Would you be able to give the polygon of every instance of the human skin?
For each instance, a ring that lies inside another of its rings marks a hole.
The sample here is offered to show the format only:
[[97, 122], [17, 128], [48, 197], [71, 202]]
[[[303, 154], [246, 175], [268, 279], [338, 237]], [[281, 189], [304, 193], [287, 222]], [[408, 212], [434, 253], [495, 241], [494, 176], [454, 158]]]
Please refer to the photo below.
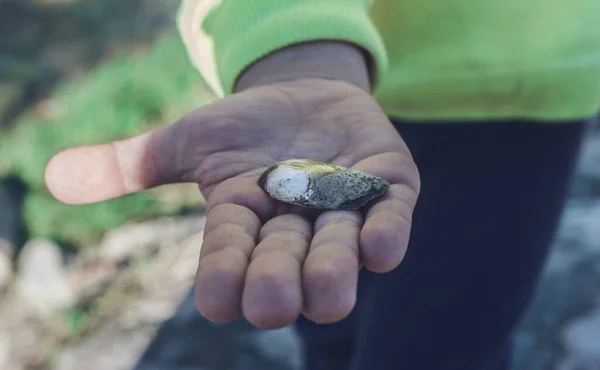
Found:
[[[394, 269], [402, 260], [408, 243], [412, 214], [420, 188], [418, 171], [406, 145], [370, 94], [368, 70], [364, 55], [359, 49], [349, 44], [325, 41], [291, 46], [275, 52], [257, 62], [243, 72], [236, 84], [236, 93], [199, 108], [174, 123], [136, 137], [110, 143], [72, 148], [59, 153], [52, 158], [46, 169], [46, 186], [56, 198], [67, 204], [85, 204], [99, 202], [164, 184], [196, 182], [207, 201], [205, 232], [196, 277], [196, 302], [201, 314], [216, 322], [228, 322], [242, 316], [261, 329], [274, 329], [293, 323], [300, 314], [318, 323], [336, 322], [347, 316], [355, 305], [358, 273], [361, 267], [381, 273]], [[385, 195], [362, 210], [308, 211], [272, 200], [257, 184], [258, 175], [277, 162], [292, 158], [303, 158], [336, 163], [382, 177], [392, 184]]]

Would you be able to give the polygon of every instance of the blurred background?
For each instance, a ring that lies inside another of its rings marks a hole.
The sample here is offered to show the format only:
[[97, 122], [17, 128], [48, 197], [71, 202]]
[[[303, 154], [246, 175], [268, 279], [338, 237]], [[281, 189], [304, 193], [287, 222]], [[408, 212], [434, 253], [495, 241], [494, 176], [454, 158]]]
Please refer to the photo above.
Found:
[[[43, 169], [52, 155], [68, 147], [125, 138], [172, 121], [188, 111], [215, 98], [188, 61], [174, 23], [179, 0], [0, 0], [0, 369], [114, 370], [119, 369], [216, 369], [298, 369], [300, 348], [292, 328], [272, 331], [256, 331], [243, 321], [224, 326], [213, 325], [198, 315], [190, 293], [202, 234], [204, 201], [194, 185], [168, 186], [96, 205], [74, 207], [60, 204], [49, 195], [43, 183]], [[587, 135], [571, 197], [535, 299], [516, 334], [515, 370], [600, 370], [600, 130], [596, 124]], [[159, 339], [149, 346], [158, 330]]]

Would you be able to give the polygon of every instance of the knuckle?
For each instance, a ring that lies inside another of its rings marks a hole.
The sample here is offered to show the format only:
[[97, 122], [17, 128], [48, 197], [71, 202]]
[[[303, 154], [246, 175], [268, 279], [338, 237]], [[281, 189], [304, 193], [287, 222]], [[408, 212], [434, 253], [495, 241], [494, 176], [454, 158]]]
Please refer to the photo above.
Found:
[[398, 216], [404, 220], [410, 222], [412, 219], [413, 212], [413, 208], [406, 200], [395, 198], [382, 201], [372, 206], [367, 213], [367, 217], [371, 216], [378, 213], [383, 213], [393, 215], [397, 217]]
[[308, 242], [303, 239], [299, 242], [300, 237], [293, 238], [289, 236], [278, 238], [277, 235], [273, 235], [258, 244], [254, 249], [251, 256], [251, 260], [254, 261], [261, 257], [269, 255], [272, 258], [286, 259], [287, 258], [293, 258], [297, 263], [302, 264], [308, 251]]
[[341, 211], [328, 211], [321, 214], [317, 219], [315, 223], [315, 227], [318, 231], [326, 226], [337, 225], [346, 225], [355, 226], [359, 225], [363, 222], [363, 218], [362, 214], [358, 211], [339, 210]]
[[338, 228], [324, 228], [318, 233], [314, 237], [311, 244], [311, 250], [322, 250], [322, 248], [328, 249], [333, 245], [339, 246], [339, 249], [345, 251], [351, 251], [355, 257], [358, 252], [358, 240], [360, 232], [358, 228], [351, 230], [344, 230], [344, 232], [340, 232]]
[[237, 212], [243, 212], [245, 208], [239, 205], [235, 204], [219, 203], [221, 204], [216, 204], [212, 207], [206, 212], [207, 223], [214, 219], [220, 220], [224, 216], [230, 217], [229, 216], [237, 214]]
[[249, 255], [249, 251], [255, 246], [255, 238], [249, 234], [247, 230], [244, 226], [237, 224], [221, 224], [205, 235], [202, 247], [205, 256], [210, 252], [213, 252], [227, 248], [231, 248], [244, 251], [246, 255]]
[[198, 311], [211, 320], [219, 322], [225, 322], [233, 320], [241, 315], [240, 303], [241, 295], [242, 278], [238, 272], [232, 269], [224, 268], [202, 268], [212, 264], [205, 264], [201, 263], [196, 277], [195, 300]]
[[309, 285], [323, 289], [328, 290], [335, 287], [338, 281], [345, 278], [346, 273], [345, 273], [344, 269], [334, 265], [328, 264], [315, 267], [311, 267], [307, 268], [306, 275], [307, 280]]
[[241, 182], [236, 179], [229, 179], [221, 183], [213, 189], [207, 199], [207, 204], [206, 208], [207, 216], [207, 221], [210, 213], [217, 207], [229, 207], [234, 206], [239, 208], [229, 208], [226, 215], [230, 218], [235, 217], [244, 217], [248, 215], [259, 225], [270, 218], [275, 210], [275, 203], [270, 198], [265, 196], [264, 192], [258, 186], [254, 186], [253, 179], [245, 179]]
[[262, 228], [260, 234], [260, 240], [276, 236], [280, 237], [287, 236], [297, 238], [307, 241], [312, 237], [312, 228], [309, 222], [303, 217], [299, 215], [289, 214], [278, 216], [268, 221]]
[[284, 243], [299, 243], [306, 244], [310, 241], [311, 237], [308, 233], [303, 230], [294, 229], [286, 230], [282, 230], [269, 230], [261, 234], [259, 241], [262, 242], [266, 241], [271, 242], [275, 242], [279, 244]]

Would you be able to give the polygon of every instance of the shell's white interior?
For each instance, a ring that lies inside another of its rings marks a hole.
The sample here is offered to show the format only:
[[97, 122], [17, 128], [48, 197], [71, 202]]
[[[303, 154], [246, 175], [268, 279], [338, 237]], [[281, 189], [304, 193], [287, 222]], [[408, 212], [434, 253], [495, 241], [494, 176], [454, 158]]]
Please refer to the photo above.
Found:
[[299, 198], [304, 196], [308, 188], [310, 175], [307, 171], [294, 167], [283, 165], [281, 165], [269, 173], [266, 180], [265, 187], [269, 194], [276, 199], [283, 200], [290, 200]]

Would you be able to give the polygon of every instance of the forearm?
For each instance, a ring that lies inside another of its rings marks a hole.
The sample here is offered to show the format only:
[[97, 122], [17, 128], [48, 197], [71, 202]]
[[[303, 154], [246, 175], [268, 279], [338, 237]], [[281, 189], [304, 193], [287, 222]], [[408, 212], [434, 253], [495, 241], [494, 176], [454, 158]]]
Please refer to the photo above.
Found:
[[291, 45], [287, 47], [273, 52], [250, 65], [239, 75], [234, 87], [234, 91], [238, 92], [251, 87], [285, 81], [291, 81], [303, 78], [319, 78], [343, 81], [357, 86], [366, 91], [370, 91], [370, 81], [367, 54], [360, 48], [349, 43], [332, 41], [317, 41]]

